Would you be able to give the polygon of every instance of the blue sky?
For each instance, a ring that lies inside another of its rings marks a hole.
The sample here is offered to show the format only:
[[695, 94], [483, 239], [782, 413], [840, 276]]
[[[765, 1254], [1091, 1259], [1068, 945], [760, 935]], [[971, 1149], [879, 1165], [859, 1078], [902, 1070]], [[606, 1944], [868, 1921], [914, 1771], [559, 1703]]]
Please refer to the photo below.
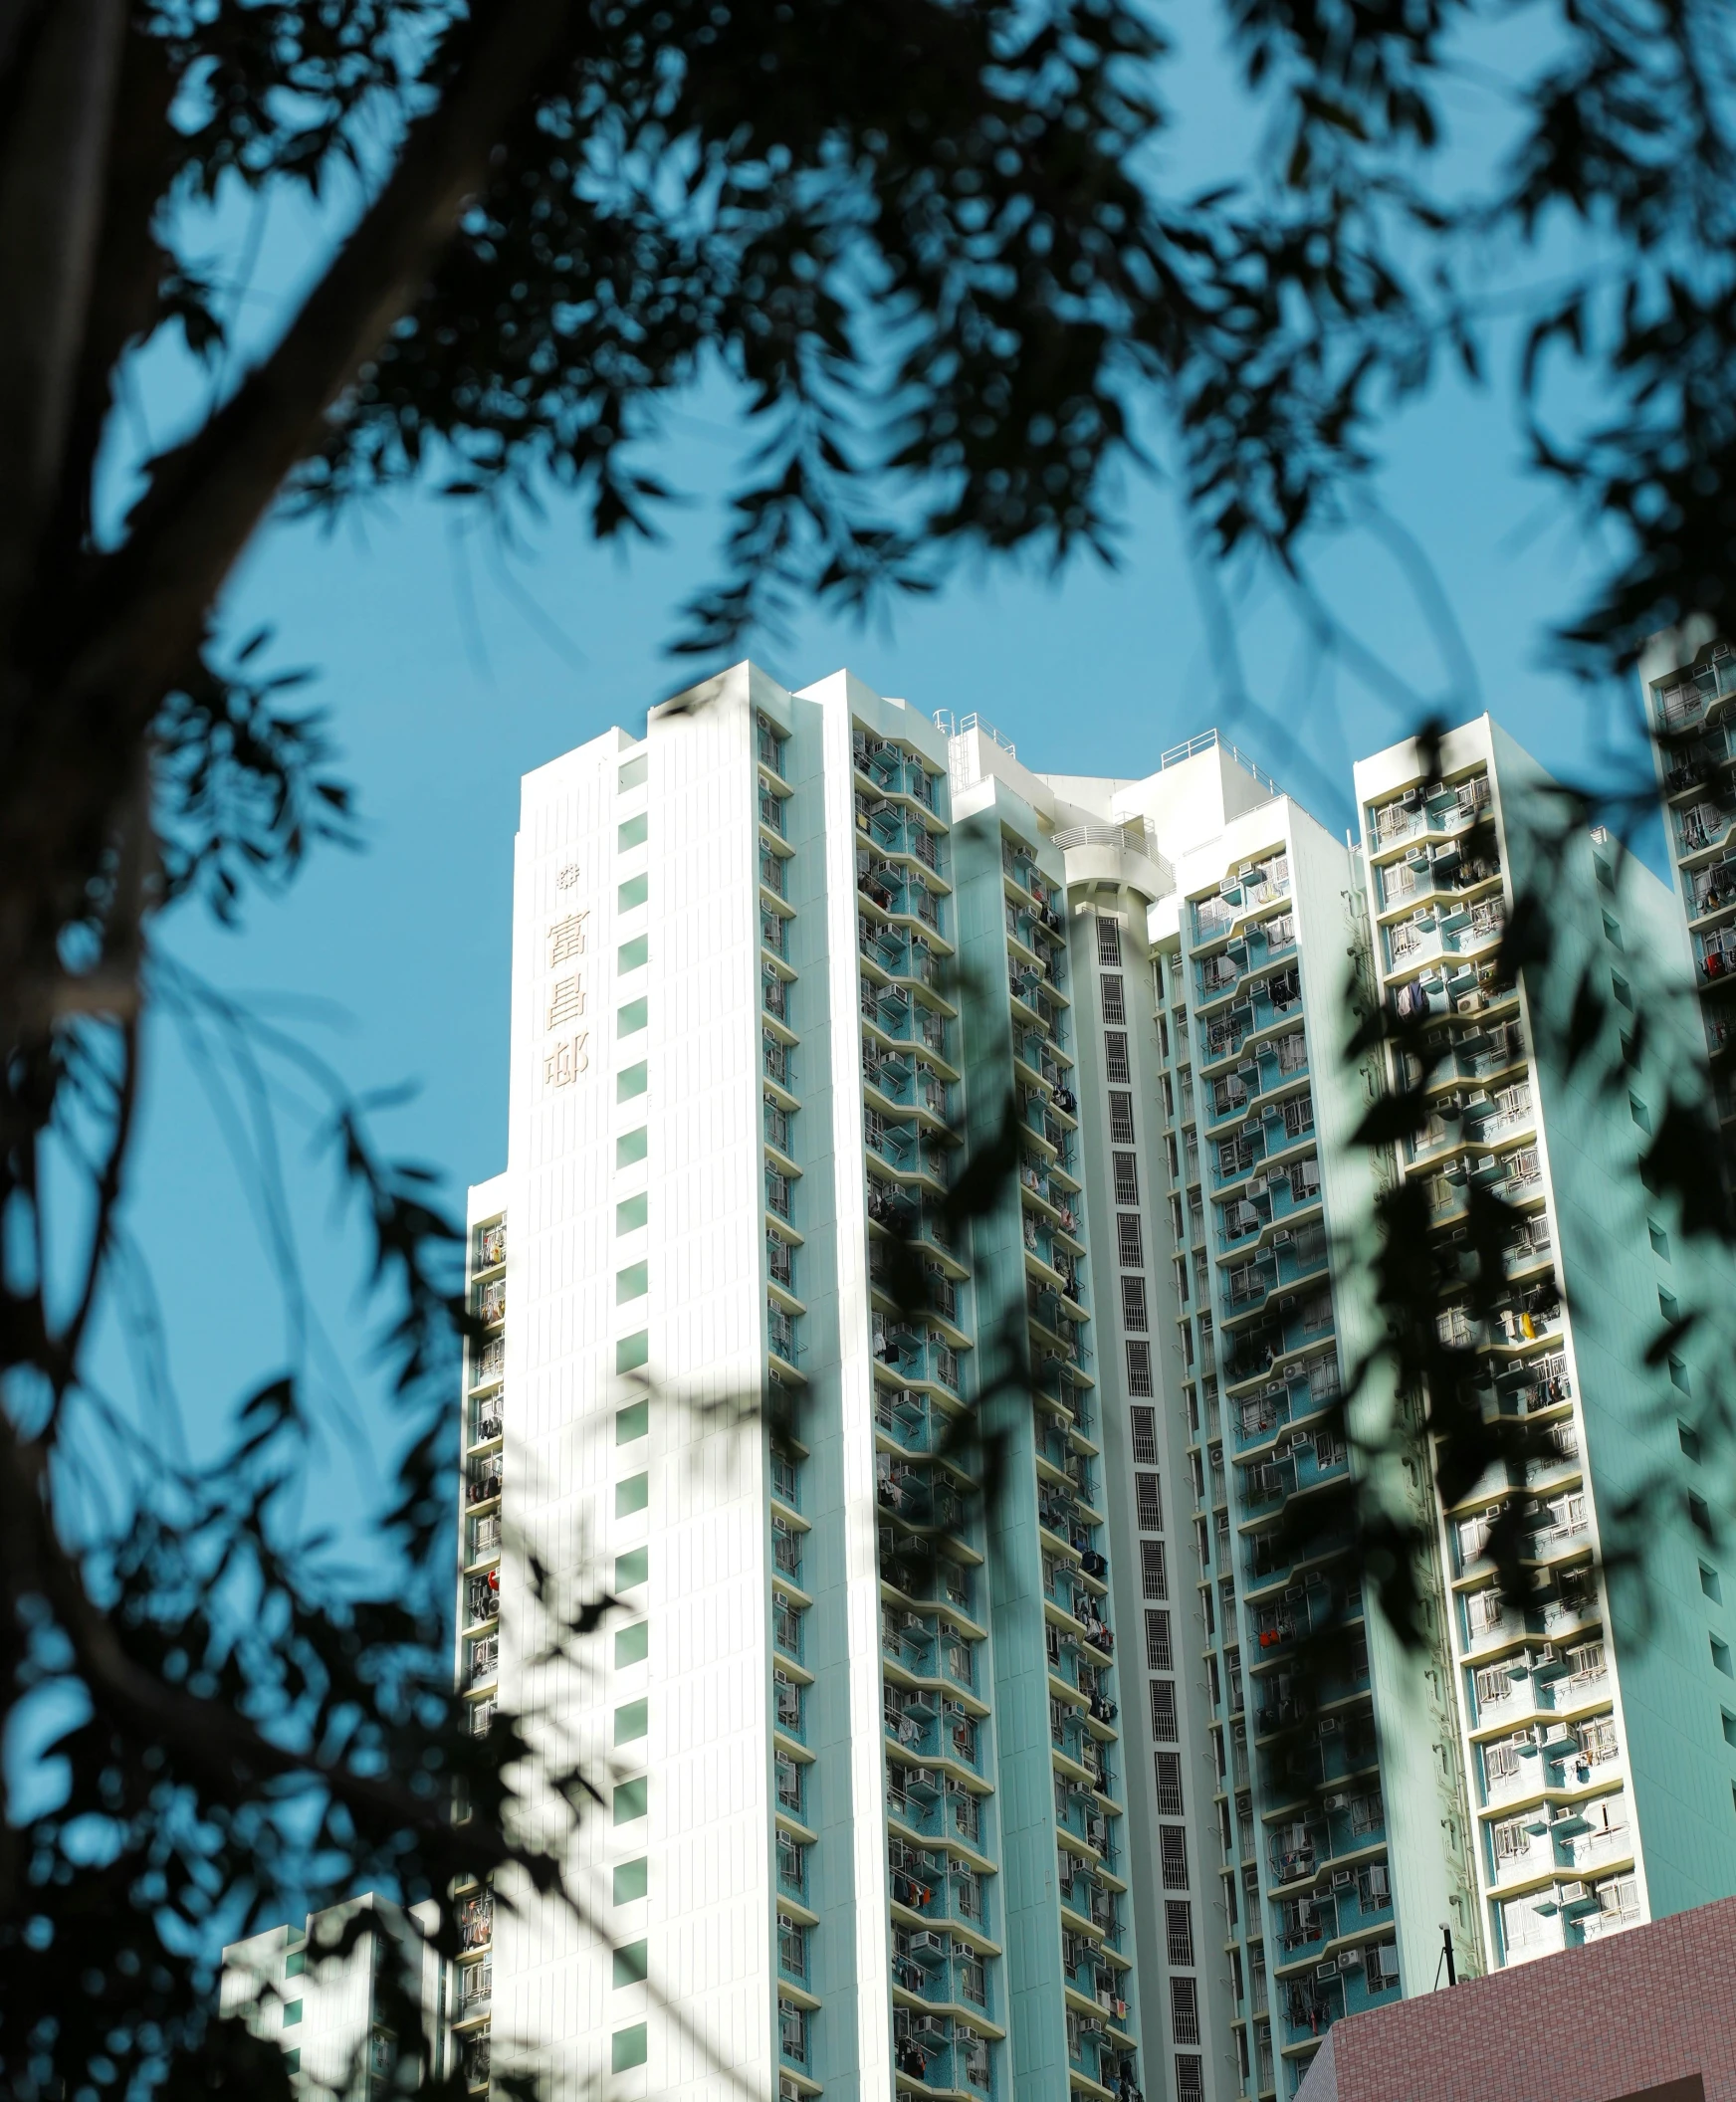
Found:
[[[231, 633], [271, 625], [273, 662], [312, 667], [359, 802], [365, 851], [320, 854], [287, 900], [251, 902], [238, 935], [181, 914], [162, 938], [184, 966], [294, 1024], [360, 1092], [414, 1083], [414, 1096], [379, 1117], [384, 1141], [442, 1170], [450, 1197], [504, 1163], [510, 872], [519, 774], [617, 722], [628, 725], [690, 675], [663, 654], [678, 604], [713, 565], [717, 511], [740, 442], [724, 403], [709, 399], [672, 418], [657, 466], [702, 499], [675, 519], [666, 544], [622, 559], [587, 543], [575, 516], [556, 507], [512, 557], [456, 529], [437, 500], [408, 494], [334, 533], [275, 524], [250, 550], [222, 609]], [[1235, 707], [1236, 679], [1214, 649], [1196, 561], [1167, 491], [1138, 482], [1127, 489], [1125, 558], [1118, 573], [1079, 564], [1058, 579], [1010, 568], [969, 576], [866, 633], [812, 613], [793, 637], [756, 652], [780, 679], [799, 684], [847, 663], [873, 686], [926, 710], [979, 711], [1039, 769], [1140, 773], [1170, 744], [1215, 723], [1330, 824], [1349, 824], [1349, 761], [1411, 728], [1418, 702], [1465, 716], [1487, 707], [1547, 763], [1566, 773], [1597, 767], [1611, 721], [1547, 668], [1547, 626], [1570, 613], [1595, 572], [1583, 538], [1524, 472], [1509, 409], [1452, 383], [1393, 425], [1377, 492], [1385, 517], [1411, 540], [1451, 616], [1449, 639], [1384, 527], [1349, 529], [1316, 555], [1320, 592], [1337, 617], [1417, 699], [1383, 694], [1311, 648], [1293, 606], [1274, 585], [1231, 597], [1239, 673], [1257, 713]], [[312, 1346], [301, 1342], [205, 1076], [172, 1023], [150, 1029], [142, 1123], [127, 1208], [162, 1307], [166, 1361], [196, 1442], [207, 1443], [238, 1397], [306, 1348], [328, 1405], [322, 1514], [351, 1525], [369, 1495], [366, 1453], [383, 1424], [354, 1292], [354, 1241], [309, 1154], [311, 1123], [287, 1116], [284, 1186], [318, 1318]], [[261, 330], [319, 251], [309, 228], [280, 220], [267, 227], [251, 314]], [[164, 362], [141, 372], [137, 395], [154, 441], [187, 413], [187, 379]], [[137, 1310], [114, 1308], [97, 1361], [104, 1382], [124, 1390], [141, 1331]], [[1190, 110], [1194, 138], [1209, 134], [1214, 90]]]

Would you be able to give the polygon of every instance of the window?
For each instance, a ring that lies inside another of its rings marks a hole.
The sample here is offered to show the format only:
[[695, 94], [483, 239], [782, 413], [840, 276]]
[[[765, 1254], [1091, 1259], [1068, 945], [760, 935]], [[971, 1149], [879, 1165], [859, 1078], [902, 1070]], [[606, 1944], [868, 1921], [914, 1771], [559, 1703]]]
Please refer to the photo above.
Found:
[[299, 1949], [289, 1954], [286, 1959], [285, 1968], [286, 1977], [304, 1976], [306, 1967], [306, 1949]]
[[1181, 1754], [1174, 1752], [1158, 1751], [1155, 1755], [1155, 1773], [1158, 1810], [1162, 1814], [1180, 1816], [1184, 1813], [1181, 1763]]
[[1633, 1008], [1633, 998], [1629, 982], [1619, 973], [1612, 973], [1612, 986], [1616, 999], [1630, 1012]]
[[776, 1797], [779, 1807], [794, 1816], [802, 1817], [804, 1806], [804, 1767], [781, 1750], [774, 1757], [774, 1781]]
[[1142, 1471], [1135, 1475], [1136, 1501], [1139, 1530], [1151, 1532], [1162, 1531], [1163, 1525], [1160, 1477], [1156, 1472]]
[[1117, 1213], [1117, 1233], [1119, 1262], [1124, 1266], [1134, 1268], [1143, 1267], [1143, 1236], [1139, 1213], [1126, 1211]]
[[[1199, 2054], [1178, 2053], [1176, 2057], [1176, 2086], [1179, 2102], [1193, 2102], [1203, 2095], [1202, 2059]], [[1270, 2081], [1262, 2071], [1261, 2086], [1270, 2085]]]
[[1648, 1109], [1642, 1100], [1630, 1091], [1628, 1100], [1631, 1121], [1640, 1131], [1649, 1134], [1651, 1127]]
[[283, 2014], [283, 2026], [298, 2025], [303, 2019], [304, 2002], [299, 1999], [285, 2003]]
[[302, 2053], [300, 2047], [284, 2052], [284, 2068], [287, 2073], [295, 2074], [300, 2070]]
[[1137, 1462], [1155, 1464], [1158, 1458], [1155, 1409], [1135, 1407], [1129, 1410], [1133, 1459]]
[[1131, 1340], [1126, 1343], [1128, 1392], [1132, 1395], [1151, 1395], [1154, 1391], [1150, 1346], [1147, 1342]]
[[1192, 1967], [1194, 1963], [1191, 1905], [1188, 1900], [1168, 1900], [1165, 1905], [1168, 1958], [1171, 1966]]
[[[1110, 1133], [1112, 1144], [1120, 1146], [1133, 1146], [1135, 1139], [1131, 1092], [1112, 1089], [1109, 1094], [1110, 1112]], [[1120, 1202], [1119, 1184], [1117, 1194]]]
[[648, 1654], [648, 1638], [649, 1624], [645, 1619], [616, 1630], [614, 1660], [618, 1669], [647, 1659]]
[[616, 1947], [613, 1952], [613, 1987], [617, 1990], [645, 1982], [648, 1975], [648, 1942], [642, 1939], [633, 1943]]
[[617, 1825], [634, 1821], [646, 1815], [648, 1802], [648, 1778], [641, 1777], [614, 1786], [612, 1796], [613, 1822]]
[[641, 1699], [617, 1707], [614, 1712], [614, 1744], [618, 1746], [638, 1741], [648, 1736], [648, 1700]]
[[1146, 1661], [1149, 1669], [1168, 1672], [1174, 1669], [1171, 1621], [1168, 1610], [1147, 1607], [1145, 1611]]
[[617, 895], [617, 911], [624, 913], [645, 904], [648, 897], [648, 875], [643, 873], [619, 884]]
[[626, 851], [645, 842], [648, 836], [648, 813], [642, 813], [619, 824], [617, 835], [617, 851]]
[[648, 755], [642, 752], [619, 765], [618, 774], [618, 788], [622, 793], [645, 783], [647, 771]]
[[616, 1304], [620, 1305], [645, 1296], [648, 1291], [648, 1263], [642, 1262], [621, 1268], [617, 1273], [616, 1284]]
[[1736, 1748], [1736, 1716], [1727, 1710], [1721, 1710], [1721, 1716], [1723, 1732], [1727, 1744]]
[[645, 1366], [648, 1359], [648, 1332], [640, 1331], [617, 1340], [615, 1369], [619, 1375]]
[[619, 973], [626, 974], [645, 966], [648, 960], [648, 936], [641, 935], [619, 946], [617, 952], [617, 969]]
[[1684, 1395], [1692, 1392], [1689, 1372], [1684, 1361], [1672, 1353], [1668, 1358], [1668, 1368], [1671, 1384]]
[[616, 1864], [612, 1879], [612, 1900], [618, 1905], [637, 1901], [646, 1897], [648, 1889], [648, 1861], [646, 1856]]
[[1708, 1505], [1703, 1498], [1690, 1491], [1686, 1497], [1686, 1507], [1690, 1522], [1703, 1537], [1709, 1540], [1713, 1538], [1713, 1529]]
[[1102, 1016], [1105, 1024], [1123, 1024], [1126, 1020], [1123, 978], [1119, 975], [1106, 975], [1101, 978]]
[[1729, 1645], [1716, 1635], [1710, 1635], [1709, 1640], [1712, 1661], [1715, 1667], [1723, 1676], [1736, 1678], [1736, 1664], [1733, 1664], [1732, 1655]]
[[1679, 1304], [1675, 1296], [1659, 1286], [1658, 1291], [1658, 1301], [1660, 1318], [1668, 1325], [1676, 1322], [1679, 1312]]
[[1602, 915], [1604, 936], [1611, 946], [1619, 951], [1623, 950], [1625, 946], [1619, 923], [1610, 914], [1606, 913]]
[[645, 1126], [635, 1130], [619, 1135], [616, 1142], [616, 1168], [628, 1166], [646, 1158], [647, 1151], [648, 1131]]
[[618, 1236], [634, 1231], [645, 1226], [648, 1221], [648, 1193], [642, 1193], [619, 1201], [616, 1207], [615, 1231]]
[[618, 1103], [643, 1095], [648, 1085], [648, 1071], [646, 1062], [642, 1061], [622, 1070], [616, 1077], [616, 1093]]
[[1143, 1275], [1123, 1274], [1120, 1280], [1123, 1326], [1130, 1331], [1145, 1331], [1148, 1327], [1146, 1281]]
[[1666, 1232], [1656, 1221], [1648, 1218], [1646, 1222], [1651, 1248], [1658, 1257], [1666, 1261], [1670, 1260], [1669, 1244]]
[[616, 1039], [623, 1039], [645, 1029], [648, 1025], [648, 998], [641, 997], [621, 1005], [617, 1010]]
[[1099, 965], [1109, 967], [1119, 967], [1122, 959], [1119, 923], [1100, 917], [1097, 922], [1097, 944]]
[[615, 1515], [619, 1517], [631, 1515], [646, 1509], [648, 1505], [648, 1473], [642, 1472], [616, 1482]]
[[1678, 1421], [1678, 1442], [1683, 1455], [1695, 1464], [1700, 1463], [1702, 1456], [1700, 1439], [1697, 1430], [1687, 1424]]
[[1185, 1825], [1163, 1824], [1159, 1828], [1163, 1887], [1168, 1890], [1188, 1890], [1190, 1886], [1186, 1833]]
[[1702, 1562], [1699, 1566], [1699, 1578], [1702, 1591], [1707, 1598], [1718, 1603], [1722, 1602], [1721, 1581], [1718, 1572]]
[[808, 2033], [809, 2019], [807, 2011], [791, 2000], [780, 1997], [778, 2003], [780, 2049], [783, 2056], [796, 2064], [807, 2064], [809, 2041]]
[[1141, 1542], [1142, 1585], [1144, 1597], [1148, 1599], [1168, 1600], [1166, 1548], [1164, 1541], [1148, 1541]]
[[617, 2073], [645, 2064], [648, 2054], [648, 2032], [646, 2023], [641, 2022], [613, 2033], [611, 2040], [611, 2070]]
[[[1150, 1682], [1150, 1699], [1153, 1734], [1158, 1744], [1179, 1744], [1175, 1682], [1167, 1679], [1156, 1679]], [[1187, 1887], [1185, 1882], [1180, 1887]]]
[[1118, 1204], [1136, 1204], [1138, 1200], [1137, 1158], [1133, 1153], [1116, 1153], [1113, 1157], [1115, 1200]]
[[648, 1549], [640, 1548], [616, 1557], [614, 1574], [614, 1588], [617, 1593], [643, 1585], [648, 1579]]
[[1195, 1981], [1190, 1978], [1176, 1977], [1171, 1982], [1172, 2027], [1174, 2041], [1179, 2044], [1196, 2043], [1200, 2040]]
[[1131, 1079], [1128, 1052], [1128, 1038], [1125, 1031], [1106, 1030], [1104, 1039], [1106, 1076], [1109, 1082], [1117, 1084], [1128, 1084]]

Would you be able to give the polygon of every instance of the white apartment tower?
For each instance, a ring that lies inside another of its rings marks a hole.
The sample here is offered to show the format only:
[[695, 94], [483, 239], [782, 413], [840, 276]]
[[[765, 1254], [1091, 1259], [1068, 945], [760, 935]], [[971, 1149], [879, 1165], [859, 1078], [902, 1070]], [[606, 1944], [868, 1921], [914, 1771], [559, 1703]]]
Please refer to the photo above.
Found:
[[[644, 741], [611, 734], [527, 777], [516, 867], [509, 1165], [472, 1200], [474, 1303], [499, 1328], [470, 1365], [459, 1666], [483, 1730], [498, 1700], [524, 1718], [551, 1791], [528, 1813], [554, 1829], [554, 1779], [576, 1765], [610, 1776], [610, 1812], [582, 1822], [571, 1867], [604, 1938], [520, 1890], [478, 1893], [478, 1952], [460, 1971], [459, 2021], [475, 2071], [540, 2070], [554, 2091], [720, 2095], [735, 2080], [763, 2093], [1130, 2098], [1139, 2093], [1141, 1973], [1130, 1891], [1110, 1549], [1093, 1391], [1091, 1262], [1080, 1191], [1060, 857], [1028, 810], [981, 799], [969, 826], [954, 808], [944, 735], [843, 675], [793, 696], [746, 665], [651, 716]], [[998, 1125], [1016, 1102], [1025, 1174], [973, 1213], [952, 1199], [965, 1133]], [[561, 1611], [606, 1586], [623, 1604], [591, 1669], [544, 1660]], [[960, 1425], [976, 1395], [993, 1430], [987, 1446]], [[976, 1486], [990, 1463], [1005, 1493], [986, 1506]]]

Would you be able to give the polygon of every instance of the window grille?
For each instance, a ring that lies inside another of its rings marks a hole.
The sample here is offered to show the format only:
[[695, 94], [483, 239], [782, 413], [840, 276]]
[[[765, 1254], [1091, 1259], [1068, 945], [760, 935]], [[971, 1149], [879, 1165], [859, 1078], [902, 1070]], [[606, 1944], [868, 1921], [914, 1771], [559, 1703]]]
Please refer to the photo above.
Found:
[[1138, 1200], [1137, 1156], [1131, 1153], [1116, 1153], [1113, 1157], [1115, 1200], [1118, 1204], [1136, 1204]]
[[1198, 2043], [1200, 2039], [1195, 1981], [1190, 1978], [1176, 1977], [1171, 1980], [1172, 2034], [1174, 2042], [1181, 2044]]
[[1136, 1462], [1156, 1464], [1158, 1456], [1156, 1433], [1156, 1411], [1152, 1408], [1133, 1407], [1130, 1412], [1132, 1455]]
[[1132, 1268], [1143, 1267], [1143, 1236], [1139, 1213], [1122, 1211], [1117, 1214], [1118, 1255], [1122, 1265]]
[[1100, 917], [1097, 921], [1097, 945], [1099, 965], [1109, 967], [1119, 967], [1122, 962], [1122, 951], [1119, 925], [1115, 921]]
[[1124, 988], [1124, 979], [1119, 975], [1106, 975], [1101, 979], [1102, 999], [1102, 1014], [1105, 1024], [1123, 1024], [1126, 1020]]
[[[1179, 1740], [1175, 1684], [1173, 1680], [1155, 1679], [1149, 1683], [1153, 1738], [1160, 1744], [1178, 1744]], [[1187, 1887], [1185, 1882], [1179, 1887]]]
[[[1131, 1092], [1112, 1089], [1109, 1094], [1110, 1114], [1110, 1136], [1113, 1145], [1132, 1146], [1135, 1142], [1135, 1134]], [[1117, 1199], [1122, 1201], [1118, 1182]]]
[[1143, 1332], [1149, 1327], [1146, 1288], [1146, 1281], [1143, 1275], [1125, 1274], [1120, 1279], [1123, 1323], [1126, 1330]]
[[1113, 1084], [1129, 1084], [1131, 1076], [1130, 1072], [1127, 1035], [1125, 1031], [1111, 1029], [1104, 1032], [1106, 1077]]
[[1186, 1827], [1178, 1824], [1161, 1824], [1159, 1828], [1163, 1888], [1184, 1891], [1190, 1888]]
[[1142, 1584], [1144, 1598], [1149, 1599], [1168, 1600], [1166, 1546], [1164, 1542], [1147, 1540], [1141, 1543]]
[[1168, 1959], [1172, 1966], [1192, 1967], [1194, 1961], [1191, 1903], [1186, 1900], [1167, 1900], [1165, 1905]]
[[1149, 1607], [1145, 1609], [1146, 1659], [1149, 1669], [1168, 1672], [1174, 1669], [1171, 1621], [1167, 1610]]
[[1160, 1476], [1156, 1472], [1140, 1471], [1135, 1476], [1136, 1500], [1139, 1530], [1153, 1532], [1163, 1530]]
[[1180, 1753], [1159, 1751], [1155, 1755], [1155, 1774], [1158, 1809], [1160, 1814], [1178, 1816], [1184, 1815], [1183, 1789]]

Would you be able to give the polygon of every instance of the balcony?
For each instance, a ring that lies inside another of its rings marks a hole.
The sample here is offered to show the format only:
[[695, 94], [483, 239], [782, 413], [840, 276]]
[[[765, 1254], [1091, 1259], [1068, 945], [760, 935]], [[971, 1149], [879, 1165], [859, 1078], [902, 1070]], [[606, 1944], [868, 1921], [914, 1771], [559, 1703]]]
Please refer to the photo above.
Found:
[[859, 1002], [863, 1019], [883, 1037], [910, 1046], [942, 1064], [948, 1064], [948, 1016], [912, 996], [904, 984], [882, 984], [864, 976], [859, 985]]
[[1284, 912], [1250, 926], [1223, 948], [1195, 963], [1196, 1001], [1201, 1009], [1218, 1005], [1248, 984], [1253, 1029], [1265, 1026], [1261, 1009], [1272, 1019], [1299, 1000], [1299, 979], [1294, 965], [1279, 975], [1286, 981], [1282, 986], [1269, 977], [1255, 982], [1256, 975], [1295, 952], [1295, 925], [1293, 912]]
[[881, 740], [871, 733], [858, 729], [852, 731], [853, 755], [856, 772], [883, 797], [905, 797], [927, 811], [943, 813], [945, 773], [929, 774], [921, 757], [890, 739]]
[[930, 1120], [944, 1128], [949, 1125], [954, 1107], [950, 1084], [921, 1059], [881, 1054], [877, 1047], [865, 1041], [862, 1052], [863, 1086], [881, 1099], [873, 1106], [888, 1111], [902, 1108], [914, 1112], [920, 1120]]
[[1307, 1073], [1306, 1039], [1299, 1027], [1279, 1037], [1264, 1040], [1238, 1068], [1212, 1081], [1204, 1082], [1206, 1131], [1222, 1124], [1245, 1118], [1261, 1096], [1288, 1085]]
[[1654, 719], [1659, 729], [1668, 736], [1689, 731], [1715, 713], [1736, 689], [1736, 664], [1726, 651], [1697, 666], [1679, 673], [1668, 686], [1656, 685], [1652, 695]]
[[969, 1937], [992, 1940], [988, 1914], [987, 1878], [939, 1849], [915, 1849], [895, 1840], [889, 1847], [889, 1895], [894, 1906], [928, 1924], [956, 1927]]
[[1296, 1233], [1283, 1228], [1250, 1259], [1225, 1267], [1220, 1314], [1225, 1330], [1258, 1316], [1274, 1296], [1325, 1276], [1328, 1263], [1328, 1242], [1323, 1228], [1312, 1227]]
[[1488, 776], [1483, 774], [1456, 784], [1428, 784], [1405, 791], [1404, 795], [1374, 810], [1373, 856], [1383, 861], [1393, 847], [1420, 837], [1443, 838], [1468, 829], [1490, 810], [1492, 789]]
[[877, 1313], [872, 1316], [872, 1348], [874, 1358], [907, 1386], [925, 1382], [941, 1388], [946, 1397], [958, 1398], [964, 1389], [958, 1352], [935, 1333]]
[[890, 1120], [871, 1108], [864, 1111], [864, 1142], [867, 1152], [895, 1177], [922, 1185], [933, 1194], [943, 1196], [948, 1186], [949, 1174], [947, 1147], [950, 1143], [919, 1122], [905, 1123]]

